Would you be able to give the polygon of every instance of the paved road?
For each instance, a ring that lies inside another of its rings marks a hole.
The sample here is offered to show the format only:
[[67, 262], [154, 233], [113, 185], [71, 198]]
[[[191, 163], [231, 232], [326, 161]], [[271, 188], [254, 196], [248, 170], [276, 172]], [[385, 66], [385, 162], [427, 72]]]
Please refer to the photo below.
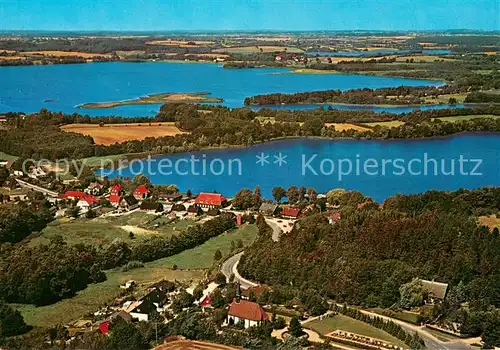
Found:
[[243, 289], [247, 289], [251, 287], [257, 286], [257, 284], [248, 280], [244, 278], [238, 273], [237, 268], [240, 259], [244, 252], [241, 252], [231, 257], [224, 262], [221, 267], [221, 272], [225, 275], [228, 282], [232, 274], [234, 277], [234, 281], [239, 283]]
[[266, 219], [266, 223], [271, 227], [273, 231], [272, 236], [273, 241], [278, 242], [281, 235], [282, 231], [280, 227], [275, 223], [272, 221], [268, 219]]
[[35, 191], [43, 193], [43, 194], [48, 195], [54, 197], [58, 197], [58, 193], [54, 191], [49, 190], [39, 186], [31, 184], [27, 182], [17, 179], [16, 180], [22, 188], [23, 187], [32, 189]]

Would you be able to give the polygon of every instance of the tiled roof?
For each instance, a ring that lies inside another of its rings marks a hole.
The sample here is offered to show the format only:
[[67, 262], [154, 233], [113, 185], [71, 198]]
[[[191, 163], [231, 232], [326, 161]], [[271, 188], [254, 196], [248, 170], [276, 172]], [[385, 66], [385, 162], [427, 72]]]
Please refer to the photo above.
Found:
[[195, 202], [196, 204], [209, 205], [213, 205], [220, 206], [226, 200], [221, 194], [209, 193], [200, 193], [198, 197], [196, 198]]
[[149, 191], [146, 187], [145, 185], [141, 185], [139, 186], [135, 189], [134, 194], [145, 194], [149, 193]]
[[110, 195], [109, 198], [109, 202], [112, 203], [119, 203], [120, 201], [120, 196], [118, 195]]
[[295, 208], [287, 207], [282, 209], [282, 215], [292, 217], [297, 217], [299, 214], [300, 210], [299, 208]]
[[229, 307], [228, 315], [248, 320], [259, 321], [263, 321], [269, 318], [266, 312], [262, 308], [259, 304], [241, 299], [238, 303], [235, 298]]
[[100, 202], [100, 200], [94, 196], [90, 195], [87, 195], [82, 199], [90, 205], [92, 205], [96, 204]]
[[263, 285], [259, 285], [257, 286], [248, 288], [248, 289], [243, 290], [242, 295], [248, 298], [249, 296], [250, 298], [250, 292], [253, 291], [254, 296], [257, 297], [264, 291], [269, 289], [269, 287]]
[[81, 191], [67, 191], [66, 193], [65, 191], [64, 197], [65, 199], [72, 198], [76, 198], [81, 199], [85, 197], [85, 193]]

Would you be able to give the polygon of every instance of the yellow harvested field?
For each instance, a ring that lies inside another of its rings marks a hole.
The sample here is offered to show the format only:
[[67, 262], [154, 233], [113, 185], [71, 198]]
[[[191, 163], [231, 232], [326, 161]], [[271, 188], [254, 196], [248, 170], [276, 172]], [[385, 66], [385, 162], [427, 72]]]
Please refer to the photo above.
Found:
[[20, 54], [25, 55], [40, 55], [44, 56], [63, 57], [67, 57], [74, 56], [86, 58], [99, 57], [111, 57], [111, 54], [95, 53], [74, 52], [70, 51], [29, 51], [27, 52], [20, 52]]
[[214, 50], [214, 52], [231, 53], [258, 53], [262, 48], [262, 52], [270, 53], [273, 52], [284, 52], [285, 50], [290, 53], [302, 53], [304, 50], [294, 47], [276, 46], [272, 46], [266, 45], [262, 46], [254, 46], [234, 47], [230, 47]]
[[206, 57], [213, 58], [225, 58], [229, 57], [229, 55], [220, 53], [203, 53], [201, 54], [196, 54], [196, 56]]
[[162, 123], [149, 123], [113, 124], [105, 124], [104, 126], [100, 126], [97, 124], [71, 124], [62, 126], [61, 129], [68, 132], [72, 132], [81, 134], [91, 136], [96, 144], [107, 145], [133, 140], [142, 140], [149, 137], [173, 136], [184, 133], [179, 129], [177, 128], [173, 122], [166, 122]]
[[289, 41], [292, 39], [289, 37], [258, 37], [254, 39], [257, 41], [271, 41], [284, 42]]
[[27, 57], [15, 56], [0, 56], [0, 60], [25, 60], [26, 58]]
[[367, 123], [363, 123], [363, 125], [370, 127], [380, 126], [385, 127], [398, 127], [404, 124], [404, 122], [396, 120], [394, 121], [377, 122]]
[[0, 53], [16, 53], [16, 51], [14, 50], [6, 50], [2, 49], [1, 51], [0, 49]]
[[357, 131], [370, 131], [370, 129], [368, 128], [352, 124], [346, 123], [325, 123], [325, 126], [329, 127], [334, 126], [336, 131], [356, 130]]
[[437, 60], [440, 61], [453, 61], [453, 59], [449, 58], [444, 58], [434, 55], [410, 55], [406, 56], [401, 56], [396, 58], [396, 62], [405, 62], [408, 58], [408, 60], [413, 59], [414, 63], [418, 63], [422, 61], [427, 62], [433, 62]]

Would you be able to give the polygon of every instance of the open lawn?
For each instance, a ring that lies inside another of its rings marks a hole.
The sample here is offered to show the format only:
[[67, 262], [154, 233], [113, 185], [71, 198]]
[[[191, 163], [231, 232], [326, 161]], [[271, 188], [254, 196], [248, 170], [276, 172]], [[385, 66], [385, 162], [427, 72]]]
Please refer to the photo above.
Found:
[[495, 118], [500, 118], [500, 116], [487, 114], [483, 114], [485, 115], [472, 115], [454, 116], [450, 117], [434, 118], [442, 121], [451, 122], [456, 122], [469, 120], [475, 118], [492, 118], [497, 119]]
[[[32, 239], [31, 244], [41, 244], [48, 243], [50, 238], [59, 235], [63, 237], [64, 241], [68, 244], [77, 244], [81, 243], [99, 246], [106, 246], [112, 243], [116, 239], [120, 239], [130, 244], [143, 240], [155, 235], [163, 237], [169, 237], [184, 231], [190, 225], [195, 223], [190, 220], [178, 220], [171, 222], [166, 217], [138, 212], [126, 215], [119, 217], [114, 217], [90, 219], [82, 218], [71, 220], [64, 218], [56, 220], [49, 224], [42, 232], [40, 236]], [[134, 239], [129, 238], [130, 231], [134, 233]]]
[[103, 127], [96, 124], [71, 124], [62, 126], [61, 129], [68, 132], [78, 133], [91, 136], [96, 144], [107, 145], [133, 140], [142, 140], [149, 137], [174, 136], [178, 134], [182, 134], [182, 131], [177, 128], [173, 122], [165, 122], [161, 123], [146, 123], [116, 124], [105, 124]]
[[463, 103], [467, 93], [458, 93], [454, 94], [448, 94], [438, 95], [436, 98], [432, 97], [425, 97], [424, 100], [427, 103], [435, 104], [442, 103], [449, 103], [449, 99], [451, 98], [455, 98], [458, 104], [459, 103]]
[[406, 311], [399, 311], [385, 310], [381, 308], [370, 308], [372, 309], [368, 309], [368, 311], [391, 317], [396, 319], [415, 324], [417, 324], [419, 318], [417, 313], [410, 312]]
[[188, 250], [176, 255], [149, 263], [148, 266], [157, 267], [173, 267], [173, 265], [177, 265], [181, 269], [197, 269], [208, 268], [212, 266], [214, 262], [214, 255], [217, 249], [220, 249], [223, 255], [226, 256], [230, 254], [231, 241], [237, 242], [240, 238], [242, 240], [244, 245], [246, 246], [252, 243], [257, 236], [258, 231], [256, 226], [247, 224], [239, 228], [213, 238], [198, 247]]
[[257, 46], [232, 47], [221, 48], [214, 50], [214, 52], [231, 53], [260, 53], [262, 48], [262, 52], [268, 53], [275, 52], [285, 52], [285, 48], [287, 53], [302, 53], [304, 50], [294, 47], [276, 46], [264, 45], [262, 46], [261, 45]]
[[91, 312], [95, 312], [107, 302], [118, 296], [121, 289], [118, 287], [129, 280], [134, 280], [139, 284], [150, 284], [162, 279], [182, 281], [201, 280], [205, 274], [202, 270], [190, 271], [174, 270], [162, 267], [153, 267], [145, 266], [145, 267], [123, 272], [118, 268], [114, 270], [107, 271], [107, 280], [101, 283], [89, 285], [87, 288], [77, 293], [75, 297], [63, 300], [54, 304], [40, 307], [36, 307], [32, 305], [13, 305], [21, 312], [27, 324], [35, 326], [47, 327], [59, 324], [64, 324], [82, 317]]
[[391, 128], [392, 127], [396, 127], [400, 126], [404, 124], [404, 122], [396, 120], [394, 121], [385, 121], [381, 122], [363, 123], [363, 125], [364, 125], [371, 128], [372, 127], [379, 126]]
[[0, 152], [0, 160], [14, 161], [19, 158], [16, 156], [10, 155], [3, 152]]
[[325, 123], [325, 126], [330, 127], [332, 126], [335, 127], [335, 130], [338, 131], [354, 130], [359, 131], [368, 131], [371, 129], [364, 127], [348, 123]]
[[323, 335], [326, 335], [336, 330], [340, 330], [378, 339], [387, 341], [397, 345], [407, 347], [403, 342], [387, 333], [377, 328], [363, 322], [339, 314], [333, 317], [330, 317], [323, 320], [316, 320], [308, 322], [303, 325], [305, 328], [309, 328]]
[[438, 61], [453, 61], [453, 59], [440, 57], [436, 55], [419, 55], [415, 54], [415, 55], [402, 56], [396, 57], [396, 62], [406, 62], [406, 60], [410, 60], [413, 59], [413, 62], [418, 62], [416, 63], [423, 62], [433, 62], [437, 60]]

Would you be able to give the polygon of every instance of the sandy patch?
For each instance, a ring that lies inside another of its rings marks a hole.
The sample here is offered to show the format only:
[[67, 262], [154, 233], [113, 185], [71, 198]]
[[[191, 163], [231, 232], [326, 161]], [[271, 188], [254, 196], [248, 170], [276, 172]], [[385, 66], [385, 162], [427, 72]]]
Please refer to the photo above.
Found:
[[155, 231], [151, 230], [144, 229], [136, 226], [128, 225], [124, 225], [126, 226], [118, 226], [122, 229], [127, 232], [131, 232], [135, 235], [141, 235], [143, 236], [148, 235], [158, 235], [159, 233]]
[[107, 124], [102, 127], [96, 124], [71, 124], [62, 126], [61, 129], [68, 132], [73, 132], [85, 135], [91, 136], [96, 144], [107, 145], [133, 140], [142, 140], [149, 137], [173, 136], [184, 133], [171, 122], [164, 122], [162, 123], [153, 123], [149, 124], [145, 123], [117, 124]]
[[8, 60], [25, 60], [26, 58], [27, 57], [15, 56], [0, 56], [0, 61], [3, 60], [7, 61]]
[[304, 51], [298, 48], [292, 47], [278, 46], [274, 46], [266, 45], [262, 46], [252, 46], [234, 47], [230, 47], [214, 50], [214, 52], [243, 53], [257, 53], [261, 51], [266, 53], [277, 52], [284, 52], [285, 50], [290, 53], [301, 53]]

